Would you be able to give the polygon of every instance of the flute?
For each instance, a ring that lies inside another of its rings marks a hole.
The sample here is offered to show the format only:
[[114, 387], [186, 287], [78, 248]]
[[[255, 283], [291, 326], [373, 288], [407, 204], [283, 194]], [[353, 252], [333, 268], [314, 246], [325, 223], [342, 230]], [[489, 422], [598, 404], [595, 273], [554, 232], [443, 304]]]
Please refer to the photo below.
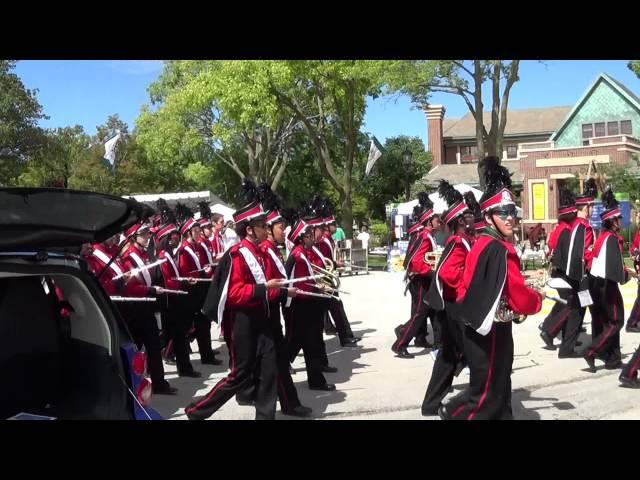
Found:
[[211, 282], [214, 280], [211, 278], [206, 278], [186, 277], [174, 277], [171, 279], [179, 281], [187, 281], [206, 282]]
[[157, 293], [163, 294], [162, 293], [174, 294], [187, 295], [189, 294], [189, 292], [181, 290], [174, 290], [161, 288], [163, 289]]
[[167, 261], [166, 257], [163, 259], [157, 260], [157, 261], [144, 266], [145, 267], [139, 267], [132, 269], [127, 272], [124, 272], [113, 277], [113, 281], [114, 280], [124, 277], [125, 274], [130, 273], [134, 275], [143, 271], [150, 269]]
[[110, 299], [115, 302], [152, 302], [156, 301], [156, 297], [132, 297], [114, 296], [110, 296]]
[[302, 277], [288, 280], [283, 280], [282, 285], [286, 285], [295, 283], [304, 282], [309, 280], [313, 280], [317, 279], [322, 278], [325, 276], [323, 275], [314, 275], [310, 276]]

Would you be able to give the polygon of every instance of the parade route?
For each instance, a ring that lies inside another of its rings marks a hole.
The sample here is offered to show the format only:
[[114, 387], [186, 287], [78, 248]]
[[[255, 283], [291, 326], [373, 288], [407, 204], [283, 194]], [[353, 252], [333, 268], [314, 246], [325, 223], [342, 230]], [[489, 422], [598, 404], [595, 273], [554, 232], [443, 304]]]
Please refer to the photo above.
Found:
[[[396, 358], [389, 348], [395, 339], [393, 328], [409, 319], [409, 295], [404, 296], [403, 273], [372, 272], [368, 275], [343, 277], [341, 288], [351, 293], [342, 296], [354, 333], [362, 338], [359, 348], [341, 348], [337, 337], [325, 337], [330, 364], [338, 368], [338, 372], [326, 374], [327, 380], [336, 384], [337, 390], [333, 392], [310, 391], [307, 386], [303, 359], [300, 355], [293, 364], [297, 372], [293, 377], [302, 403], [314, 409], [312, 419], [356, 419], [397, 420], [438, 419], [421, 415], [420, 408], [434, 362], [429, 350], [409, 346], [409, 351], [417, 356], [413, 359]], [[513, 391], [513, 412], [516, 419], [640, 419], [640, 390], [620, 388], [618, 381], [619, 370], [605, 370], [601, 362], [596, 361], [597, 373], [589, 373], [584, 359], [557, 359], [557, 351], [546, 350], [540, 337], [538, 327], [553, 305], [552, 301], [546, 300], [540, 313], [513, 327], [515, 350], [512, 379]], [[227, 373], [228, 356], [226, 346], [215, 340], [213, 348], [220, 348], [223, 366], [200, 365], [197, 354], [191, 355], [194, 368], [204, 373], [201, 379], [179, 378], [173, 365], [165, 365], [168, 380], [179, 389], [178, 396], [153, 396], [152, 405], [167, 419], [186, 419], [183, 409], [193, 397], [203, 395]], [[232, 398], [209, 420], [254, 419], [254, 407], [240, 406]], [[628, 333], [623, 330], [621, 334], [621, 348], [625, 363], [640, 342], [640, 333]], [[636, 292], [635, 280], [621, 286], [625, 304], [625, 320], [632, 306]], [[454, 382], [454, 395], [468, 383], [468, 374], [464, 370]], [[590, 333], [590, 317], [587, 311], [584, 323]], [[278, 407], [277, 419], [298, 419], [281, 415]], [[219, 332], [214, 324], [212, 337], [217, 339]], [[585, 346], [590, 336], [583, 334], [581, 340]]]

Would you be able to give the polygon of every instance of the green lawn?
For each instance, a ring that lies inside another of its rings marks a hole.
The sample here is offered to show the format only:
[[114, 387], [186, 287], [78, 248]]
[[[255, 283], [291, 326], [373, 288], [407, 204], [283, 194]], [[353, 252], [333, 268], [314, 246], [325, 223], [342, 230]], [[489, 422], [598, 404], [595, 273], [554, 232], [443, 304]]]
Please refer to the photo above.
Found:
[[384, 267], [386, 264], [386, 257], [380, 256], [375, 256], [369, 255], [368, 258], [369, 267]]

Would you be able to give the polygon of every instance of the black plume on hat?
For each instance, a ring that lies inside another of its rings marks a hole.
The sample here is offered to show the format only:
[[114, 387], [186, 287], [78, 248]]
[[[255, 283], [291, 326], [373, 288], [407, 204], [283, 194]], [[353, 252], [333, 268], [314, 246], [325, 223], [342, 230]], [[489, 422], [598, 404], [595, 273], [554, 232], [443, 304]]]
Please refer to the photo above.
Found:
[[481, 202], [491, 197], [504, 188], [511, 190], [512, 183], [511, 178], [511, 174], [508, 169], [501, 165], [498, 157], [494, 156], [485, 157], [485, 183], [486, 185], [485, 192], [481, 198]]
[[167, 203], [163, 198], [159, 198], [156, 203], [156, 206], [160, 213], [161, 223], [162, 225], [166, 225], [170, 223], [175, 223], [176, 221], [175, 215]]
[[287, 224], [293, 226], [295, 223], [300, 217], [298, 212], [296, 209], [287, 207], [288, 208], [283, 208], [278, 211], [280, 211], [280, 215], [284, 218]]
[[583, 196], [595, 198], [597, 197], [598, 192], [596, 180], [593, 178], [589, 178], [584, 182], [583, 195]]
[[474, 216], [474, 218], [478, 219], [483, 217], [480, 206], [474, 195], [472, 191], [469, 191], [464, 194], [464, 201], [467, 206]]
[[454, 204], [463, 201], [463, 195], [457, 190], [446, 180], [442, 179], [439, 184], [438, 189], [438, 193], [440, 197], [444, 199], [449, 207], [453, 206]]
[[209, 205], [207, 201], [203, 201], [198, 203], [199, 210], [201, 218], [205, 218], [207, 219], [211, 217], [211, 213], [212, 213]]
[[314, 199], [309, 201], [305, 201], [301, 202], [298, 212], [299, 218], [306, 220], [317, 218], [319, 215], [318, 211], [316, 210], [317, 202], [314, 202]]
[[415, 205], [417, 206], [414, 206], [411, 218], [413, 222], [417, 221], [420, 217], [422, 213], [422, 207], [419, 205]]
[[423, 212], [433, 208], [433, 203], [429, 197], [429, 196], [428, 192], [424, 191], [425, 192], [419, 192], [417, 195], [418, 201], [423, 211]]
[[247, 205], [256, 202], [260, 202], [260, 193], [256, 185], [253, 181], [248, 178], [244, 178], [241, 185], [242, 189], [242, 194], [244, 198]]
[[605, 211], [609, 211], [618, 208], [619, 203], [616, 199], [614, 194], [609, 185], [606, 189], [602, 194], [601, 198], [603, 205]]
[[181, 224], [188, 220], [188, 219], [193, 218], [193, 211], [187, 206], [181, 203], [177, 203], [175, 207], [175, 217], [177, 221]]
[[265, 211], [279, 210], [280, 202], [278, 198], [272, 190], [268, 183], [262, 183], [257, 189], [259, 194], [260, 200], [262, 204]]
[[560, 208], [573, 206], [575, 203], [575, 194], [565, 186], [561, 184], [559, 191], [559, 202]]

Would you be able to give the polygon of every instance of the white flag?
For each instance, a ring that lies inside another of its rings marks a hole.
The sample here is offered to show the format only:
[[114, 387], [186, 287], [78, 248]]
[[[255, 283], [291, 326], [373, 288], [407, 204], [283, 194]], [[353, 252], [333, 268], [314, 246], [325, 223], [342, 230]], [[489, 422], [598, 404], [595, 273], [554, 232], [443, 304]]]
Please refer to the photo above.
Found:
[[113, 168], [115, 159], [117, 142], [121, 139], [121, 133], [119, 133], [104, 144], [105, 150], [104, 158], [110, 163]]
[[365, 177], [368, 176], [376, 161], [381, 157], [384, 150], [382, 146], [374, 136], [371, 141], [370, 149], [365, 171]]

